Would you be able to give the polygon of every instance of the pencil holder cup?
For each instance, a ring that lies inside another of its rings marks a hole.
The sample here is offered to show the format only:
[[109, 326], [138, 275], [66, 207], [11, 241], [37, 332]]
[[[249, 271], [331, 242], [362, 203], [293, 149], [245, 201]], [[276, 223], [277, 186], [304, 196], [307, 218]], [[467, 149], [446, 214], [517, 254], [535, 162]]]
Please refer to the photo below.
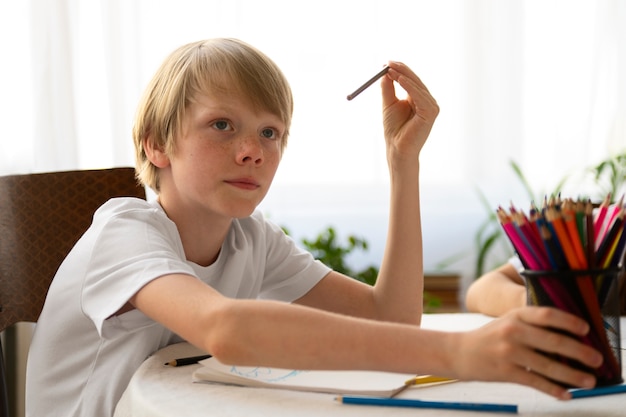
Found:
[[590, 324], [590, 332], [580, 340], [593, 347], [602, 353], [604, 360], [602, 365], [596, 369], [588, 369], [576, 361], [563, 359], [571, 366], [595, 374], [597, 381], [597, 386], [603, 386], [623, 383], [621, 360], [621, 348], [619, 278], [622, 267], [606, 269], [554, 271], [540, 271], [526, 270], [521, 273], [525, 278], [528, 305], [545, 306], [555, 307], [581, 317]]

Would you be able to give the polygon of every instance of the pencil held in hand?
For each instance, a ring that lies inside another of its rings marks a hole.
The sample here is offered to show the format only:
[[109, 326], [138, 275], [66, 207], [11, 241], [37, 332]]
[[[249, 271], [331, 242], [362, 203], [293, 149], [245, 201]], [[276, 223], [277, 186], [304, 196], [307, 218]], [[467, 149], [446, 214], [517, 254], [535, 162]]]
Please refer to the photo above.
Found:
[[347, 96], [347, 100], [351, 100], [357, 96], [376, 81], [386, 74], [390, 68], [386, 65], [382, 70], [370, 79], [356, 90], [352, 93]]

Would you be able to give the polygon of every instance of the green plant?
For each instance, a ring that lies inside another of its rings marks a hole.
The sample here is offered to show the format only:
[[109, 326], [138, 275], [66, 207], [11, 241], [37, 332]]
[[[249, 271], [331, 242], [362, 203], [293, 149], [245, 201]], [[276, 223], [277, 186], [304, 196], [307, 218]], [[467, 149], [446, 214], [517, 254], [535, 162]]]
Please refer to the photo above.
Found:
[[[494, 208], [481, 190], [477, 189], [478, 197], [487, 213], [487, 217], [479, 226], [474, 236], [474, 240], [477, 253], [474, 276], [479, 277], [487, 271], [492, 269], [506, 261], [514, 253], [496, 215]], [[626, 186], [626, 151], [609, 157], [596, 165], [583, 169], [583, 178], [589, 175], [597, 191], [592, 197], [601, 202], [609, 192], [614, 203]], [[557, 184], [551, 193], [535, 193], [526, 178], [518, 164], [511, 160], [510, 165], [517, 178], [526, 192], [530, 201], [538, 202], [543, 200], [544, 196], [558, 195], [564, 185], [572, 177], [565, 176]], [[493, 263], [488, 263], [490, 256], [498, 248], [504, 259], [491, 259]]]
[[[374, 265], [370, 265], [361, 270], [354, 270], [346, 263], [346, 257], [356, 250], [368, 250], [368, 242], [363, 238], [352, 235], [347, 236], [347, 244], [343, 245], [338, 240], [336, 230], [331, 225], [320, 232], [315, 239], [302, 238], [300, 242], [307, 251], [308, 251], [317, 259], [334, 270], [370, 285], [374, 285], [380, 269]], [[290, 235], [290, 231], [284, 226], [281, 227], [286, 234]]]
[[[496, 214], [496, 210], [485, 194], [480, 188], [476, 188], [476, 192], [481, 204], [485, 208], [486, 217], [479, 225], [474, 235], [474, 246], [476, 250], [476, 257], [474, 265], [474, 278], [479, 277], [487, 271], [493, 269], [507, 261], [514, 253], [513, 249], [501, 226]], [[511, 160], [509, 164], [519, 182], [527, 194], [530, 201], [542, 201], [546, 193], [537, 193], [533, 190], [522, 171], [520, 167], [515, 161]], [[444, 269], [463, 258], [472, 254], [471, 250], [463, 253], [458, 253], [446, 258], [438, 263], [438, 268]], [[565, 182], [565, 177], [555, 186], [555, 190], [549, 195], [554, 195], [558, 193]]]
[[344, 246], [338, 242], [336, 232], [333, 227], [328, 227], [319, 234], [314, 240], [302, 239], [302, 243], [307, 250], [315, 257], [334, 270], [371, 285], [375, 284], [379, 270], [377, 266], [371, 265], [359, 271], [355, 271], [346, 264], [345, 258], [355, 250], [368, 250], [368, 243], [365, 239], [351, 235], [347, 236], [347, 244]]
[[593, 180], [598, 187], [598, 194], [596, 198], [601, 201], [605, 196], [610, 194], [613, 203], [619, 198], [620, 194], [626, 191], [626, 150], [625, 152], [611, 157], [588, 169], [588, 173], [593, 176]]
[[[330, 226], [320, 232], [315, 239], [302, 238], [301, 242], [305, 249], [311, 253], [314, 257], [334, 270], [370, 285], [374, 285], [378, 276], [379, 271], [379, 267], [372, 264], [360, 270], [355, 270], [349, 266], [346, 261], [347, 256], [357, 250], [368, 251], [368, 243], [364, 238], [351, 235], [347, 236], [347, 241], [344, 245], [338, 240], [335, 228]], [[441, 305], [441, 301], [436, 297], [432, 296], [428, 293], [424, 293], [424, 311], [429, 312]], [[290, 234], [288, 229], [283, 226], [285, 233]]]
[[[478, 277], [487, 271], [492, 269], [496, 266], [501, 264], [511, 257], [514, 253], [496, 215], [496, 211], [483, 192], [477, 187], [477, 193], [480, 200], [487, 213], [487, 217], [480, 225], [474, 236], [474, 240], [477, 251], [475, 266], [474, 276]], [[529, 200], [537, 203], [543, 200], [545, 196], [557, 195], [561, 190], [568, 177], [562, 178], [557, 184], [551, 193], [537, 193], [533, 190], [518, 164], [511, 159], [510, 165], [516, 177], [527, 194]], [[497, 258], [492, 260], [492, 263], [487, 263], [495, 249], [499, 249], [500, 253], [504, 255], [504, 259]]]

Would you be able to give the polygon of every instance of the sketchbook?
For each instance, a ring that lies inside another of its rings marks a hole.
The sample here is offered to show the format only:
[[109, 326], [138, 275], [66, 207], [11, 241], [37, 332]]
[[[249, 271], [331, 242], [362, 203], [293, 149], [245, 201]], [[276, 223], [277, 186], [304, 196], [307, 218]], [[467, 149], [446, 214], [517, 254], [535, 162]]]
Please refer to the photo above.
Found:
[[403, 390], [409, 385], [423, 387], [452, 382], [453, 380], [435, 377], [398, 373], [374, 371], [347, 371], [293, 370], [277, 368], [224, 365], [213, 357], [199, 362], [202, 366], [193, 372], [193, 381], [200, 383], [221, 383], [252, 387], [272, 388], [312, 392], [390, 397]]

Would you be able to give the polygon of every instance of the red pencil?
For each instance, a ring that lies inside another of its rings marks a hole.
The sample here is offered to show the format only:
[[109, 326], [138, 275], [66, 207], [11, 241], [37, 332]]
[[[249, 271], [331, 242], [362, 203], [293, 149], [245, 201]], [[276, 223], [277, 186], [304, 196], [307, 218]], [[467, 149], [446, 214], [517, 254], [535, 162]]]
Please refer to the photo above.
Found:
[[596, 268], [595, 253], [595, 237], [593, 215], [593, 206], [590, 200], [585, 205], [585, 231], [586, 235], [585, 248], [587, 259], [587, 264], [590, 269]]
[[600, 236], [604, 233], [604, 223], [609, 205], [610, 205], [610, 200], [611, 196], [610, 193], [605, 197], [604, 201], [600, 205], [596, 217], [594, 221], [594, 241], [597, 249], [599, 242], [601, 238]]
[[608, 267], [611, 262], [611, 257], [623, 230], [625, 210], [621, 209], [610, 226], [610, 230], [605, 234], [604, 238], [600, 243], [595, 255], [596, 259], [598, 260], [599, 266], [603, 268]]

